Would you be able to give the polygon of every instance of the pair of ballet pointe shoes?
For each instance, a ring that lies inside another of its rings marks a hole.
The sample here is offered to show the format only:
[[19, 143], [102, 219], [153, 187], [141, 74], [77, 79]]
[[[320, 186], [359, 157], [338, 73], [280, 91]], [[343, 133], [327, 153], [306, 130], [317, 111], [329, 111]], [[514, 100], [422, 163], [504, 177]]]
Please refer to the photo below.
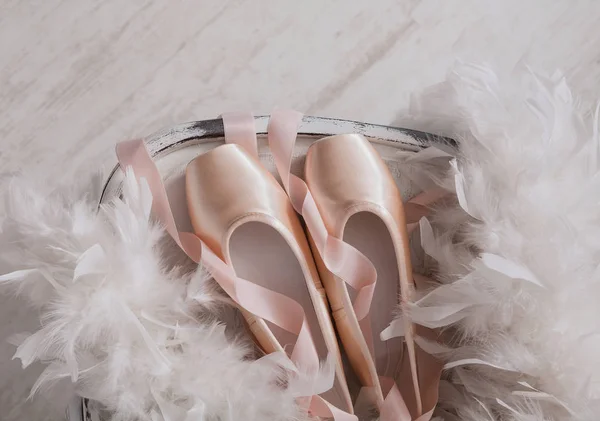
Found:
[[346, 380], [336, 331], [352, 368], [363, 387], [358, 400], [378, 408], [382, 421], [428, 421], [436, 404], [441, 364], [415, 344], [415, 336], [431, 334], [405, 321], [401, 336], [380, 338], [380, 333], [388, 327], [401, 302], [409, 302], [414, 288], [405, 218], [401, 196], [388, 168], [371, 144], [361, 135], [335, 135], [313, 142], [307, 152], [303, 180], [290, 173], [293, 148], [301, 115], [291, 112], [272, 115], [269, 125], [269, 143], [281, 180], [281, 184], [259, 163], [252, 117], [224, 118], [227, 144], [208, 151], [190, 162], [186, 171], [186, 191], [189, 214], [195, 234], [177, 232], [160, 176], [141, 141], [123, 144], [116, 149], [122, 166], [132, 166], [138, 178], [147, 178], [154, 198], [153, 212], [190, 258], [204, 265], [239, 307], [255, 340], [266, 353], [285, 352], [298, 367], [318, 370], [320, 361], [326, 360], [333, 364], [332, 382], [315, 386], [313, 405], [307, 408], [313, 415], [333, 418], [337, 421], [355, 420], [353, 400]]
[[[353, 403], [347, 384], [332, 318], [349, 361], [362, 385], [371, 389], [375, 405], [382, 406], [386, 396], [380, 380], [382, 376], [395, 380], [412, 420], [429, 414], [436, 404], [440, 364], [414, 344], [412, 327], [401, 337], [383, 341], [378, 336], [389, 324], [401, 300], [410, 300], [413, 285], [406, 225], [401, 197], [389, 170], [371, 144], [361, 135], [339, 135], [322, 139], [311, 145], [306, 155], [305, 179], [329, 235], [345, 241], [364, 254], [374, 266], [378, 274], [369, 315], [372, 344], [366, 339], [352, 304], [357, 294], [327, 268], [311, 236], [306, 234], [287, 194], [271, 174], [244, 147], [234, 144], [220, 146], [194, 159], [186, 169], [186, 189], [189, 212], [195, 233], [241, 277], [292, 299], [301, 305], [319, 357], [323, 359], [329, 354], [336, 358], [334, 387], [321, 395], [328, 402], [348, 413], [353, 413]], [[296, 340], [294, 335], [249, 313], [243, 313], [256, 342], [267, 353], [284, 350]]]

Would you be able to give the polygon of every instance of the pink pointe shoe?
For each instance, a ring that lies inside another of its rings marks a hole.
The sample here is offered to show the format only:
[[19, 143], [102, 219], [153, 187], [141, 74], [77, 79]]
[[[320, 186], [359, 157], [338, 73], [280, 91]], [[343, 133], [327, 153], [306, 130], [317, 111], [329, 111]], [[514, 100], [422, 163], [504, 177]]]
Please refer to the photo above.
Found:
[[312, 144], [308, 151], [305, 166], [305, 182], [290, 173], [293, 146], [302, 115], [294, 111], [282, 110], [273, 113], [269, 124], [269, 142], [280, 175], [294, 207], [305, 219], [314, 256], [331, 305], [336, 326], [346, 353], [360, 380], [380, 410], [382, 421], [425, 421], [431, 418], [438, 396], [438, 387], [442, 365], [434, 358], [415, 345], [415, 334], [432, 338], [432, 333], [405, 320], [402, 336], [382, 340], [379, 335], [388, 327], [401, 301], [410, 301], [414, 287], [405, 218], [401, 196], [388, 168], [369, 142], [361, 135], [340, 135], [324, 138]]
[[[152, 196], [152, 213], [179, 247], [195, 262], [203, 266], [243, 312], [257, 339], [266, 352], [284, 351], [292, 364], [284, 363], [286, 369], [297, 373], [293, 382], [299, 405], [309, 411], [313, 417], [338, 421], [355, 421], [338, 348], [323, 289], [307, 242], [298, 219], [282, 189], [273, 178], [257, 161], [256, 139], [252, 115], [224, 115], [226, 140], [235, 144], [218, 147], [199, 157], [189, 165], [186, 175], [188, 202], [192, 221], [198, 235], [178, 231], [161, 176], [142, 140], [125, 141], [117, 145], [117, 155], [122, 169], [133, 169], [138, 182], [148, 187]], [[319, 365], [326, 356], [325, 370]]]
[[[285, 192], [269, 172], [242, 147], [236, 144], [226, 144], [199, 156], [189, 163], [186, 173], [186, 192], [189, 212], [195, 233], [216, 255], [233, 268], [237, 276], [294, 300], [301, 305], [319, 358], [323, 360], [329, 355], [335, 358], [335, 374], [334, 387], [320, 396], [341, 410], [352, 413], [352, 404], [341, 362], [340, 354], [323, 287], [301, 224]], [[242, 312], [255, 339], [266, 353], [289, 350], [296, 341], [295, 335], [247, 311]]]
[[372, 262], [377, 272], [377, 281], [369, 317], [372, 333], [372, 345], [366, 342], [352, 305], [355, 295], [342, 280], [336, 277], [325, 267], [321, 258], [314, 253], [343, 346], [356, 373], [364, 386], [373, 387], [379, 401], [383, 401], [384, 397], [379, 377], [395, 380], [413, 420], [432, 411], [437, 402], [441, 364], [414, 344], [415, 325], [406, 324], [404, 340], [398, 337], [383, 341], [378, 336], [389, 324], [401, 300], [410, 301], [414, 286], [402, 199], [390, 171], [369, 141], [359, 135], [339, 135], [324, 138], [312, 144], [307, 153], [305, 168], [305, 178], [329, 233], [356, 248]]

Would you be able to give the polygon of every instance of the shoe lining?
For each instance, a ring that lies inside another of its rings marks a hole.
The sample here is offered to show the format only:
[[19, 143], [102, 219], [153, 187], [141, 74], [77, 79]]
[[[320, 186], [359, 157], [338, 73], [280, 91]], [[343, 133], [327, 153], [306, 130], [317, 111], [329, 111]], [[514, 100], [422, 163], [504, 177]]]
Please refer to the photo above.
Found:
[[[238, 276], [293, 299], [303, 307], [319, 358], [322, 360], [326, 358], [328, 352], [307, 285], [305, 276], [296, 256], [284, 238], [272, 227], [266, 224], [254, 221], [245, 223], [235, 230], [230, 240], [230, 254], [233, 268]], [[296, 341], [296, 336], [268, 322], [267, 323], [274, 335], [289, 355]], [[345, 404], [337, 377], [334, 386], [331, 390], [321, 395], [325, 399], [339, 408], [344, 408]]]
[[[400, 289], [397, 259], [391, 236], [384, 222], [376, 215], [370, 212], [360, 212], [351, 216], [345, 226], [343, 239], [360, 251], [372, 262], [377, 271], [377, 282], [370, 311], [371, 325], [373, 334], [374, 358], [378, 375], [394, 378], [399, 369], [403, 353], [403, 338], [393, 338], [387, 341], [380, 341], [379, 335], [391, 322], [398, 307], [400, 294]], [[356, 292], [348, 288], [351, 300], [355, 300]]]

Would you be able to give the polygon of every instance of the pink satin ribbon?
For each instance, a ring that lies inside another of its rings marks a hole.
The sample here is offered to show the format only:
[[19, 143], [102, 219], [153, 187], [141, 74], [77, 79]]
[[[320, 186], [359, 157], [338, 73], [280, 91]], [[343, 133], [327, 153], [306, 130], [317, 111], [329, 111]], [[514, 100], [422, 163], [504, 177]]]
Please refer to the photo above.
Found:
[[448, 191], [438, 187], [439, 188], [433, 188], [422, 192], [417, 195], [404, 204], [404, 208], [407, 225], [407, 231], [409, 235], [419, 226], [419, 222], [421, 218], [430, 214], [430, 210], [429, 205], [440, 200], [448, 195]]
[[258, 153], [257, 138], [254, 123], [254, 117], [251, 113], [239, 112], [229, 112], [221, 115], [224, 127], [224, 135], [226, 143], [232, 143], [237, 144], [243, 147], [254, 157], [258, 157]]
[[[193, 233], [178, 232], [162, 179], [142, 140], [134, 140], [119, 143], [116, 150], [120, 166], [124, 169], [131, 166], [138, 181], [145, 179], [150, 189], [153, 199], [152, 212], [173, 239], [194, 262], [202, 264], [234, 302], [249, 312], [276, 325], [298, 337], [291, 353], [290, 359], [298, 369], [314, 376], [319, 368], [319, 358], [307, 324], [303, 307], [293, 299], [236, 276], [232, 267], [222, 260]], [[318, 395], [330, 389], [333, 383], [332, 379], [311, 385], [311, 390], [305, 390], [307, 408], [313, 415], [325, 418], [332, 418], [336, 421], [357, 421], [356, 416], [347, 413], [333, 406]], [[236, 120], [242, 127], [248, 124], [231, 115], [224, 118], [228, 121]]]

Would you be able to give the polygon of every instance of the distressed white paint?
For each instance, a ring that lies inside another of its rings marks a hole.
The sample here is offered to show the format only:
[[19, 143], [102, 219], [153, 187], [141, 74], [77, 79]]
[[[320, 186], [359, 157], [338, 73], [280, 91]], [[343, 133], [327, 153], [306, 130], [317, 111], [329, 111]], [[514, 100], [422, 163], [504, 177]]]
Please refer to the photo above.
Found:
[[[562, 69], [586, 102], [599, 97], [600, 55], [600, 3], [584, 0], [481, 1], [477, 0], [381, 0], [373, 3], [354, 0], [279, 2], [264, 0], [205, 0], [201, 2], [154, 0], [0, 0], [0, 171], [25, 171], [56, 180], [68, 180], [79, 169], [113, 164], [112, 146], [120, 139], [144, 135], [181, 122], [214, 117], [224, 110], [249, 109], [264, 115], [275, 105], [290, 106], [313, 114], [386, 124], [401, 120], [411, 92], [442, 80], [455, 58], [490, 62], [503, 70], [527, 63], [540, 70]], [[62, 400], [38, 398], [22, 404], [39, 368], [30, 369], [23, 374], [15, 361], [10, 361], [13, 349], [3, 341], [10, 334], [33, 325], [36, 317], [17, 300], [0, 297], [0, 419], [57, 419]]]

